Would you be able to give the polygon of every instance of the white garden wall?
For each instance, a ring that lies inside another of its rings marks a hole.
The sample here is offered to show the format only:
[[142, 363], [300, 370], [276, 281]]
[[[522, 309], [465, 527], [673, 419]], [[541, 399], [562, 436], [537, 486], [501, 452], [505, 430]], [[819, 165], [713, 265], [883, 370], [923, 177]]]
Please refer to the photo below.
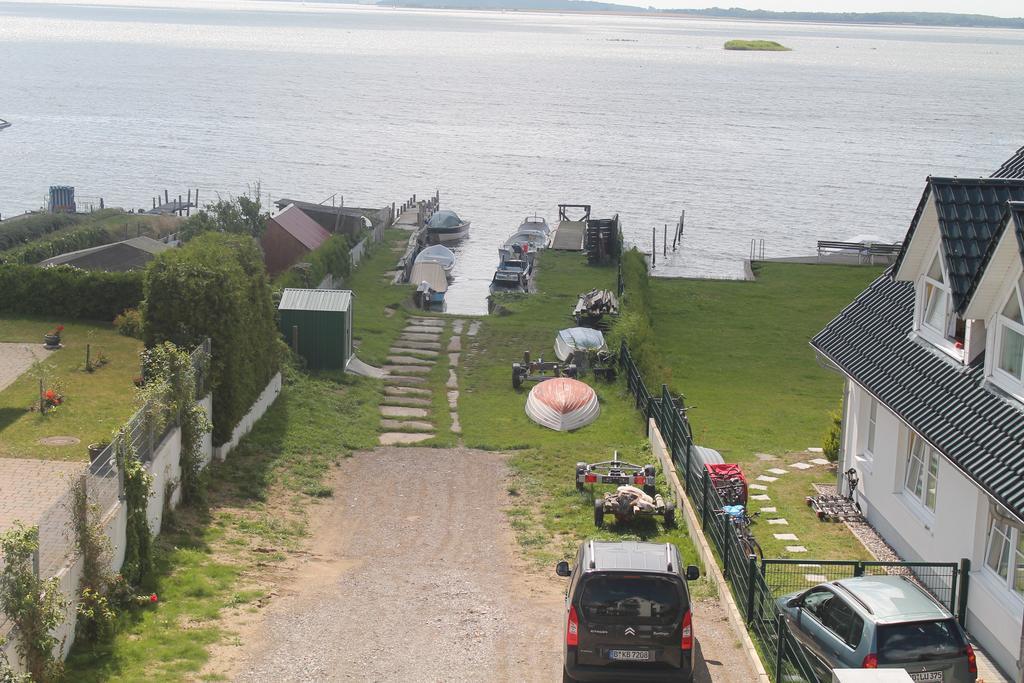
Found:
[[276, 399], [282, 388], [282, 375], [278, 372], [270, 381], [264, 390], [254, 403], [249, 411], [235, 428], [229, 441], [215, 449], [214, 454], [217, 459], [221, 461], [225, 460], [230, 451], [235, 448], [242, 437], [249, 433], [255, 424]]

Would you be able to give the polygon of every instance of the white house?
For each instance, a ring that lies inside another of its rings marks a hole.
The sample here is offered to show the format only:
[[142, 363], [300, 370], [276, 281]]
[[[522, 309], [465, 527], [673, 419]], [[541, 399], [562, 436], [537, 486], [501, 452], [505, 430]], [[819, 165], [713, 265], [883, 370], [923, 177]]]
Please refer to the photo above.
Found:
[[929, 178], [896, 263], [864, 291], [811, 341], [811, 345], [846, 376], [840, 472], [852, 467], [860, 473], [859, 501], [867, 518], [905, 560], [944, 562], [972, 560], [966, 626], [1010, 678], [1020, 682], [1024, 612], [1024, 273], [1024, 147], [990, 179]]

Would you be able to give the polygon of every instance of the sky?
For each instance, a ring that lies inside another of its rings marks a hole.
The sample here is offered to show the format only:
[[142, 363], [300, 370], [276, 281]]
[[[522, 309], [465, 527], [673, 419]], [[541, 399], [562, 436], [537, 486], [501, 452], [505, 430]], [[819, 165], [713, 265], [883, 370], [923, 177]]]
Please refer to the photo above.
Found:
[[630, 4], [649, 5], [660, 8], [740, 7], [746, 9], [760, 9], [776, 11], [862, 12], [895, 11], [913, 11], [946, 12], [969, 14], [984, 14], [1003, 17], [1024, 17], [1024, 3], [1020, 0], [975, 0], [968, 2], [960, 0], [743, 0], [630, 0]]

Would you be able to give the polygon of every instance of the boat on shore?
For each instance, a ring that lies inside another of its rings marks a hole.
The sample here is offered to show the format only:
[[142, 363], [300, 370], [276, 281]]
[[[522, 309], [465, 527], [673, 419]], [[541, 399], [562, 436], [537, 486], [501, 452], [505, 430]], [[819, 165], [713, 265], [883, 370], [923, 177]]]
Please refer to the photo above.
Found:
[[426, 248], [419, 252], [415, 259], [414, 264], [433, 263], [439, 264], [449, 277], [455, 262], [455, 256], [454, 252], [441, 244], [437, 244]]
[[428, 240], [432, 242], [440, 242], [453, 241], [463, 238], [468, 234], [470, 223], [461, 219], [454, 211], [442, 210], [434, 213], [426, 223], [426, 229]]

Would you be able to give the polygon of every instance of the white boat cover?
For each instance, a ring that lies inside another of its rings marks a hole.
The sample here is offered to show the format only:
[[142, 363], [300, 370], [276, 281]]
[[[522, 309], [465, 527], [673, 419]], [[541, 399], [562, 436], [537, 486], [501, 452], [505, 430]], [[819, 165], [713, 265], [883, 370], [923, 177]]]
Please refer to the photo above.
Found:
[[606, 342], [601, 331], [589, 328], [575, 327], [560, 331], [555, 341], [555, 352], [560, 361], [567, 361], [574, 351], [580, 350], [587, 351], [598, 351], [607, 350]]
[[447, 291], [448, 287], [448, 282], [447, 277], [442, 267], [436, 263], [414, 263], [409, 279], [411, 285], [418, 287], [425, 282], [435, 292], [443, 293]]
[[596, 420], [600, 414], [600, 405], [596, 394], [590, 386], [578, 380], [567, 378], [554, 378], [540, 382], [531, 390], [526, 403], [525, 411], [534, 422], [556, 431], [571, 431], [587, 425]]
[[423, 249], [417, 256], [414, 262], [415, 264], [426, 263], [438, 263], [446, 272], [451, 270], [455, 262], [455, 255], [453, 251], [442, 245], [438, 244]]

